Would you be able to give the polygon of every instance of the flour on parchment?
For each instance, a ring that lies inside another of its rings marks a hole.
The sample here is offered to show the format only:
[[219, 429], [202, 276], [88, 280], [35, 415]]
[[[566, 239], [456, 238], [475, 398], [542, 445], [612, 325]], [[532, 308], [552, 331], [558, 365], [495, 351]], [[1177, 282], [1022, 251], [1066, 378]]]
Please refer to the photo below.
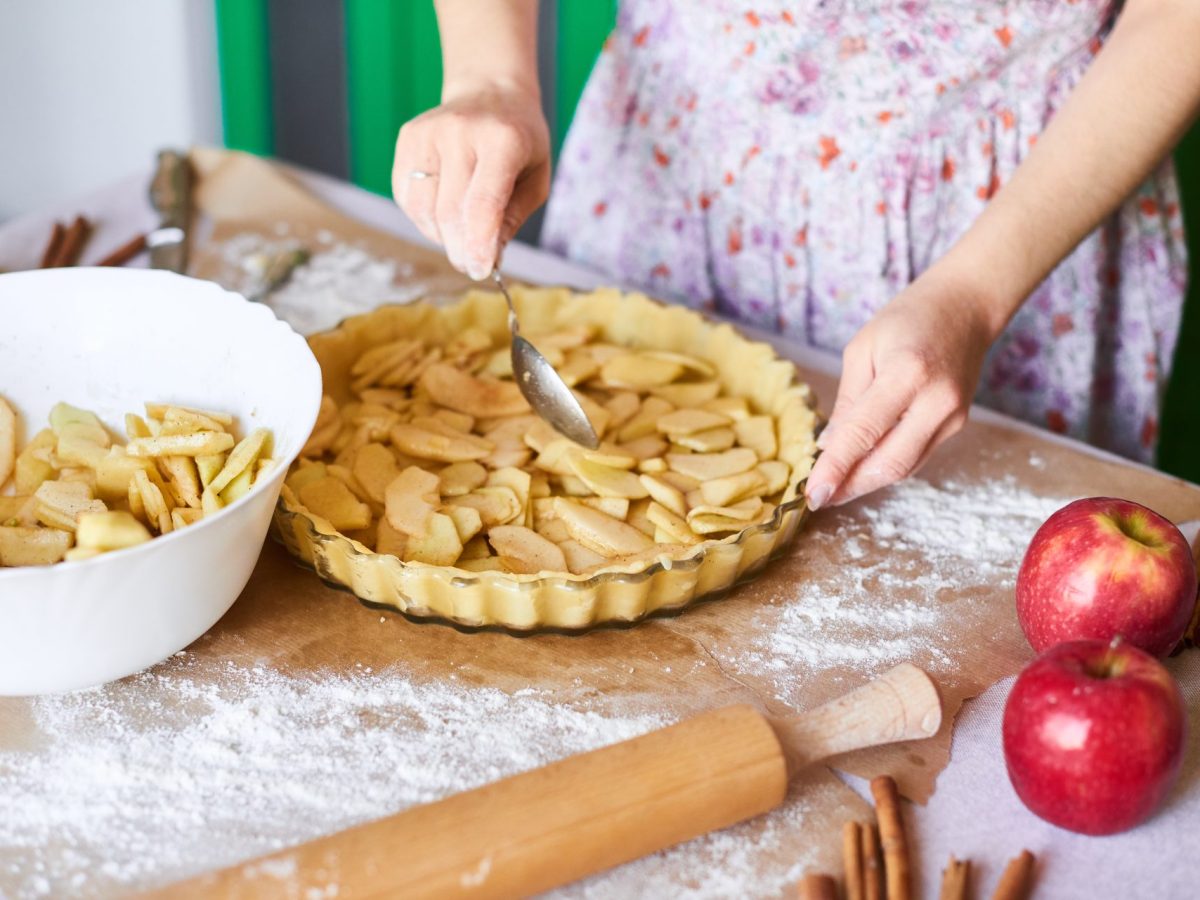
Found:
[[[412, 282], [408, 266], [402, 262], [373, 256], [361, 247], [340, 241], [327, 232], [318, 232], [315, 240], [303, 244], [311, 253], [308, 261], [294, 270], [289, 280], [266, 298], [266, 304], [300, 333], [305, 335], [331, 329], [346, 318], [388, 303], [404, 303], [419, 298], [424, 292], [422, 286]], [[229, 238], [218, 246], [224, 271], [219, 278], [227, 288], [251, 294], [258, 285], [268, 258], [274, 254], [301, 246], [300, 242], [282, 235], [271, 240], [251, 232]]]
[[841, 668], [867, 676], [904, 661], [915, 661], [935, 673], [954, 665], [945, 648], [948, 616], [959, 614], [953, 606], [937, 601], [940, 591], [983, 585], [1011, 587], [1028, 542], [1041, 523], [1068, 500], [1040, 497], [1018, 486], [1012, 478], [974, 484], [944, 483], [939, 485], [913, 478], [882, 492], [860, 511], [864, 520], [833, 533], [811, 531], [800, 537], [820, 552], [823, 546], [849, 562], [829, 578], [800, 581], [775, 597], [763, 612], [753, 648], [723, 662], [735, 672], [772, 675], [777, 698], [788, 705], [801, 704], [810, 672]]
[[[220, 667], [183, 655], [127, 684], [35, 700], [32, 707], [44, 745], [38, 753], [0, 752], [0, 867], [6, 883], [19, 885], [16, 897], [101, 896], [165, 883], [260, 855], [550, 762], [556, 758], [634, 737], [669, 722], [654, 715], [602, 714], [561, 705], [542, 692], [527, 689], [514, 694], [444, 682], [420, 684], [399, 673], [359, 671], [349, 676], [291, 677], [267, 668]], [[704, 838], [588, 882], [578, 889], [586, 897], [626, 897], [628, 884], [658, 878], [666, 896], [721, 897], [737, 884], [759, 893], [775, 893], [799, 877], [800, 858], [784, 866], [762, 867], [760, 857], [775, 850], [782, 835], [796, 830], [805, 811], [799, 800], [763, 819], [753, 834], [746, 827]], [[680, 868], [706, 876], [702, 884], [672, 884], [672, 872]], [[285, 861], [262, 873], [286, 882], [295, 872]], [[316, 886], [314, 896], [336, 896], [337, 884]]]
[[544, 764], [555, 758], [630, 738], [667, 723], [653, 715], [603, 715], [556, 704], [538, 690], [513, 694], [443, 682], [420, 684], [399, 673], [373, 672], [297, 679], [266, 668], [221, 667], [183, 656], [138, 677], [135, 691], [127, 684], [38, 699], [33, 704], [36, 723], [48, 746], [36, 754], [0, 753], [0, 865], [22, 886], [18, 896], [106, 895], [121, 888], [164, 883], [274, 850]]

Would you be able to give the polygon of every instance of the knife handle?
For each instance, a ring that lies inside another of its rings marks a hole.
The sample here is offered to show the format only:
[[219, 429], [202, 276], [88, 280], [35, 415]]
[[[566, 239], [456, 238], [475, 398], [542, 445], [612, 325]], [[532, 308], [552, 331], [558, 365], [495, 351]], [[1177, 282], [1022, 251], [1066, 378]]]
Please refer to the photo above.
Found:
[[163, 150], [158, 153], [156, 170], [150, 186], [150, 201], [163, 218], [162, 224], [183, 228], [187, 221], [191, 183], [191, 172], [186, 154], [173, 150]]

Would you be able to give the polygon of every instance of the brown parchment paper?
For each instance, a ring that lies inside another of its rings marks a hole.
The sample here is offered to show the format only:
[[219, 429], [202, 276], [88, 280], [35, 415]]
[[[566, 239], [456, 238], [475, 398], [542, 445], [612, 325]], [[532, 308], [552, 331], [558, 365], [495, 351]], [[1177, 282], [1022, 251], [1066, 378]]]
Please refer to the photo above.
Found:
[[[579, 636], [545, 635], [517, 638], [499, 633], [463, 633], [443, 625], [420, 625], [366, 608], [294, 565], [276, 544], [269, 542], [243, 596], [209, 635], [188, 649], [198, 657], [270, 666], [296, 673], [398, 665], [414, 679], [443, 679], [453, 672], [461, 682], [513, 691], [532, 686], [552, 692], [564, 702], [605, 709], [618, 700], [626, 711], [652, 710], [678, 717], [725, 704], [749, 701], [777, 715], [814, 706], [849, 689], [872, 673], [860, 666], [790, 673], [803, 681], [802, 697], [791, 710], [778, 699], [770, 672], [733, 665], [782, 614], [779, 599], [808, 578], [835, 582], [865, 560], [833, 540], [815, 540], [815, 536], [870, 532], [866, 512], [875, 500], [869, 497], [846, 507], [819, 512], [789, 551], [758, 578], [719, 601], [705, 603], [675, 618], [652, 620], [629, 629], [603, 629]], [[912, 662], [937, 668], [946, 714], [942, 731], [933, 739], [851, 754], [836, 761], [840, 769], [865, 776], [888, 772], [896, 776], [904, 793], [920, 803], [930, 795], [950, 753], [953, 716], [962, 704], [1004, 676], [1016, 673], [1031, 654], [1017, 626], [1011, 588], [997, 583], [964, 583], [925, 597], [917, 584], [880, 591], [878, 607], [911, 602], [950, 604], [956, 612], [931, 649], [918, 652]], [[921, 475], [930, 482], [969, 485], [1008, 476], [1017, 487], [1048, 496], [1118, 495], [1147, 504], [1178, 522], [1200, 517], [1200, 488], [1139, 468], [1105, 460], [1016, 429], [972, 422], [961, 435], [939, 451]], [[197, 201], [211, 228], [212, 242], [247, 231], [273, 236], [282, 221], [297, 238], [320, 229], [407, 264], [406, 275], [436, 293], [459, 291], [469, 285], [436, 253], [366, 227], [321, 204], [276, 168], [255, 158], [215, 151], [195, 153], [200, 185]], [[805, 792], [809, 813], [777, 853], [810, 854], [816, 869], [839, 873], [841, 822], [870, 814], [866, 804], [826, 767], [807, 772], [793, 790]], [[0, 700], [1, 745], [18, 746], [31, 725], [22, 700]], [[225, 262], [206, 244], [194, 248], [194, 272], [219, 277]], [[891, 564], [879, 555], [894, 554], [897, 568], [913, 562], [900, 552], [866, 546], [867, 562]], [[831, 399], [835, 387], [829, 377], [806, 371], [819, 396]]]

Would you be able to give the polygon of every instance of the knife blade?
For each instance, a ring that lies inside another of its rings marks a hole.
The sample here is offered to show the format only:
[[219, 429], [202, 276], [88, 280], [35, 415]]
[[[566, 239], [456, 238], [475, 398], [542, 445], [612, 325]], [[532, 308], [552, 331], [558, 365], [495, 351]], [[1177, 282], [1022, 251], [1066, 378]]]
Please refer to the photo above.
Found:
[[159, 227], [147, 235], [151, 267], [181, 273], [186, 270], [188, 258], [188, 231], [191, 214], [192, 175], [186, 154], [168, 149], [158, 152], [156, 170], [149, 188], [150, 202], [160, 217]]

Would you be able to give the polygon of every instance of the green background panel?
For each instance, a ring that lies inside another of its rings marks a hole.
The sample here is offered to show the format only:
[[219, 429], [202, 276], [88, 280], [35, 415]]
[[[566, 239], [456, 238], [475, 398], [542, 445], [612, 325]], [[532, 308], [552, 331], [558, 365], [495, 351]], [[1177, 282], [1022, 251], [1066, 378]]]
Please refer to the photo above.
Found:
[[585, 84], [604, 41], [615, 25], [616, 15], [616, 0], [560, 0], [557, 7], [557, 46], [554, 94], [555, 124], [554, 147], [557, 155]]
[[432, 2], [408, 0], [345, 0], [351, 161], [352, 181], [380, 194], [391, 194], [391, 167], [396, 136], [402, 123], [439, 103], [442, 72], [437, 26]]
[[274, 149], [272, 118], [267, 0], [216, 0], [215, 4], [224, 137], [226, 147], [259, 154], [271, 154]]

